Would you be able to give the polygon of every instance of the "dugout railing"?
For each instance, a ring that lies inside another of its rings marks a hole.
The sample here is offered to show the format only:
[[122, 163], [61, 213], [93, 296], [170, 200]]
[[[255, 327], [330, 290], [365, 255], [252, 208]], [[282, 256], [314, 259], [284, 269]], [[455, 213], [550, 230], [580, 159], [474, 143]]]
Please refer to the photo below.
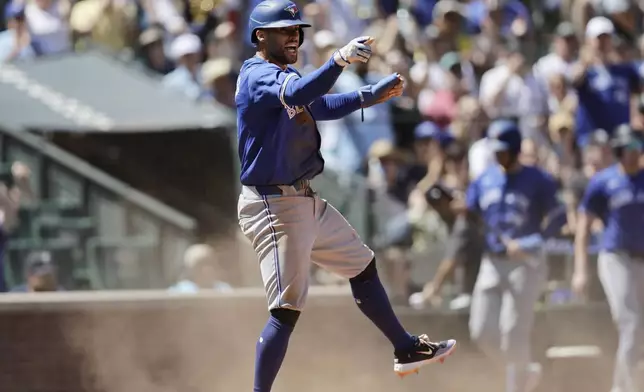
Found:
[[[101, 289], [158, 288], [167, 287], [176, 277], [180, 269], [182, 253], [192, 240], [196, 224], [193, 219], [134, 189], [48, 142], [42, 137], [24, 131], [5, 128], [0, 129], [0, 173], [3, 181], [11, 183], [10, 164], [16, 161], [24, 162], [31, 170], [31, 186], [35, 194], [35, 201], [21, 205], [19, 213], [20, 222], [16, 230], [9, 237], [4, 263], [7, 283], [12, 286], [23, 282], [23, 260], [29, 252], [36, 250], [51, 250], [59, 267], [63, 285], [70, 289]], [[103, 246], [105, 239], [109, 239], [109, 246]], [[98, 278], [106, 274], [112, 278], [108, 279]], [[147, 246], [139, 246], [142, 240]]]

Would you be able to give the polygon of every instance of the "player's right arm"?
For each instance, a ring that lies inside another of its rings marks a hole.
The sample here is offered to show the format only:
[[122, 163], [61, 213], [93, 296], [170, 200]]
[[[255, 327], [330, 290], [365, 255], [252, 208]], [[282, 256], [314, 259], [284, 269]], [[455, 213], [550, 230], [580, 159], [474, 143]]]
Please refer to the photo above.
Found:
[[286, 72], [275, 64], [267, 63], [259, 65], [249, 73], [248, 79], [250, 100], [255, 104], [270, 108], [289, 106], [305, 106], [310, 104], [315, 100], [329, 92], [346, 66], [355, 62], [367, 62], [371, 55], [370, 45], [374, 40], [370, 37], [360, 37], [353, 40], [344, 47], [338, 50], [326, 63], [316, 70], [303, 77], [295, 72]]
[[592, 224], [595, 218], [602, 215], [605, 208], [606, 199], [604, 198], [601, 183], [598, 177], [594, 176], [588, 185], [581, 202], [580, 207], [578, 212], [574, 246], [574, 268], [572, 284], [572, 288], [577, 295], [584, 298], [588, 281], [588, 251], [589, 237]]
[[267, 108], [274, 108], [288, 106], [306, 106], [330, 90], [344, 69], [331, 58], [320, 68], [303, 77], [294, 72], [286, 72], [276, 65], [268, 63], [259, 65], [249, 73], [248, 78], [249, 95], [252, 103]]

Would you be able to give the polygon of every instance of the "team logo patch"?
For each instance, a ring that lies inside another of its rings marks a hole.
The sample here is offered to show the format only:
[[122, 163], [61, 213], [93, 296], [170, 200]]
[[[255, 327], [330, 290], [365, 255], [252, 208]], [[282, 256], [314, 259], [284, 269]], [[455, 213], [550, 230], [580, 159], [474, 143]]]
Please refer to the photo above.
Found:
[[285, 8], [284, 10], [288, 12], [293, 16], [291, 17], [295, 17], [295, 16], [299, 11], [296, 5], [294, 4], [292, 4]]

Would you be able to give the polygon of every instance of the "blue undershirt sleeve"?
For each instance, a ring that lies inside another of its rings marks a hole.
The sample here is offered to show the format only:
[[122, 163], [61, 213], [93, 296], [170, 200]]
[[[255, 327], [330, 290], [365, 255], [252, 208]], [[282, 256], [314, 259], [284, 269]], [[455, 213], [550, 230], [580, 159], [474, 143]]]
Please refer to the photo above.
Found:
[[327, 94], [313, 101], [310, 106], [311, 111], [315, 119], [319, 121], [325, 121], [339, 119], [361, 108], [362, 99], [358, 91], [341, 94]]

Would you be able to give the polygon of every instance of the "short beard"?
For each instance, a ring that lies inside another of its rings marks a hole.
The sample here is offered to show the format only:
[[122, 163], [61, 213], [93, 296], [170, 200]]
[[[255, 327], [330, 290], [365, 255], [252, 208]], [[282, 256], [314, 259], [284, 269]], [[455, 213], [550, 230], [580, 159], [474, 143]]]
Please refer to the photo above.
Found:
[[268, 54], [269, 58], [275, 62], [280, 64], [285, 65], [293, 64], [297, 62], [297, 54], [295, 59], [296, 60], [292, 62], [288, 60], [288, 59], [284, 53], [282, 52], [274, 51], [276, 52], [269, 52]]

